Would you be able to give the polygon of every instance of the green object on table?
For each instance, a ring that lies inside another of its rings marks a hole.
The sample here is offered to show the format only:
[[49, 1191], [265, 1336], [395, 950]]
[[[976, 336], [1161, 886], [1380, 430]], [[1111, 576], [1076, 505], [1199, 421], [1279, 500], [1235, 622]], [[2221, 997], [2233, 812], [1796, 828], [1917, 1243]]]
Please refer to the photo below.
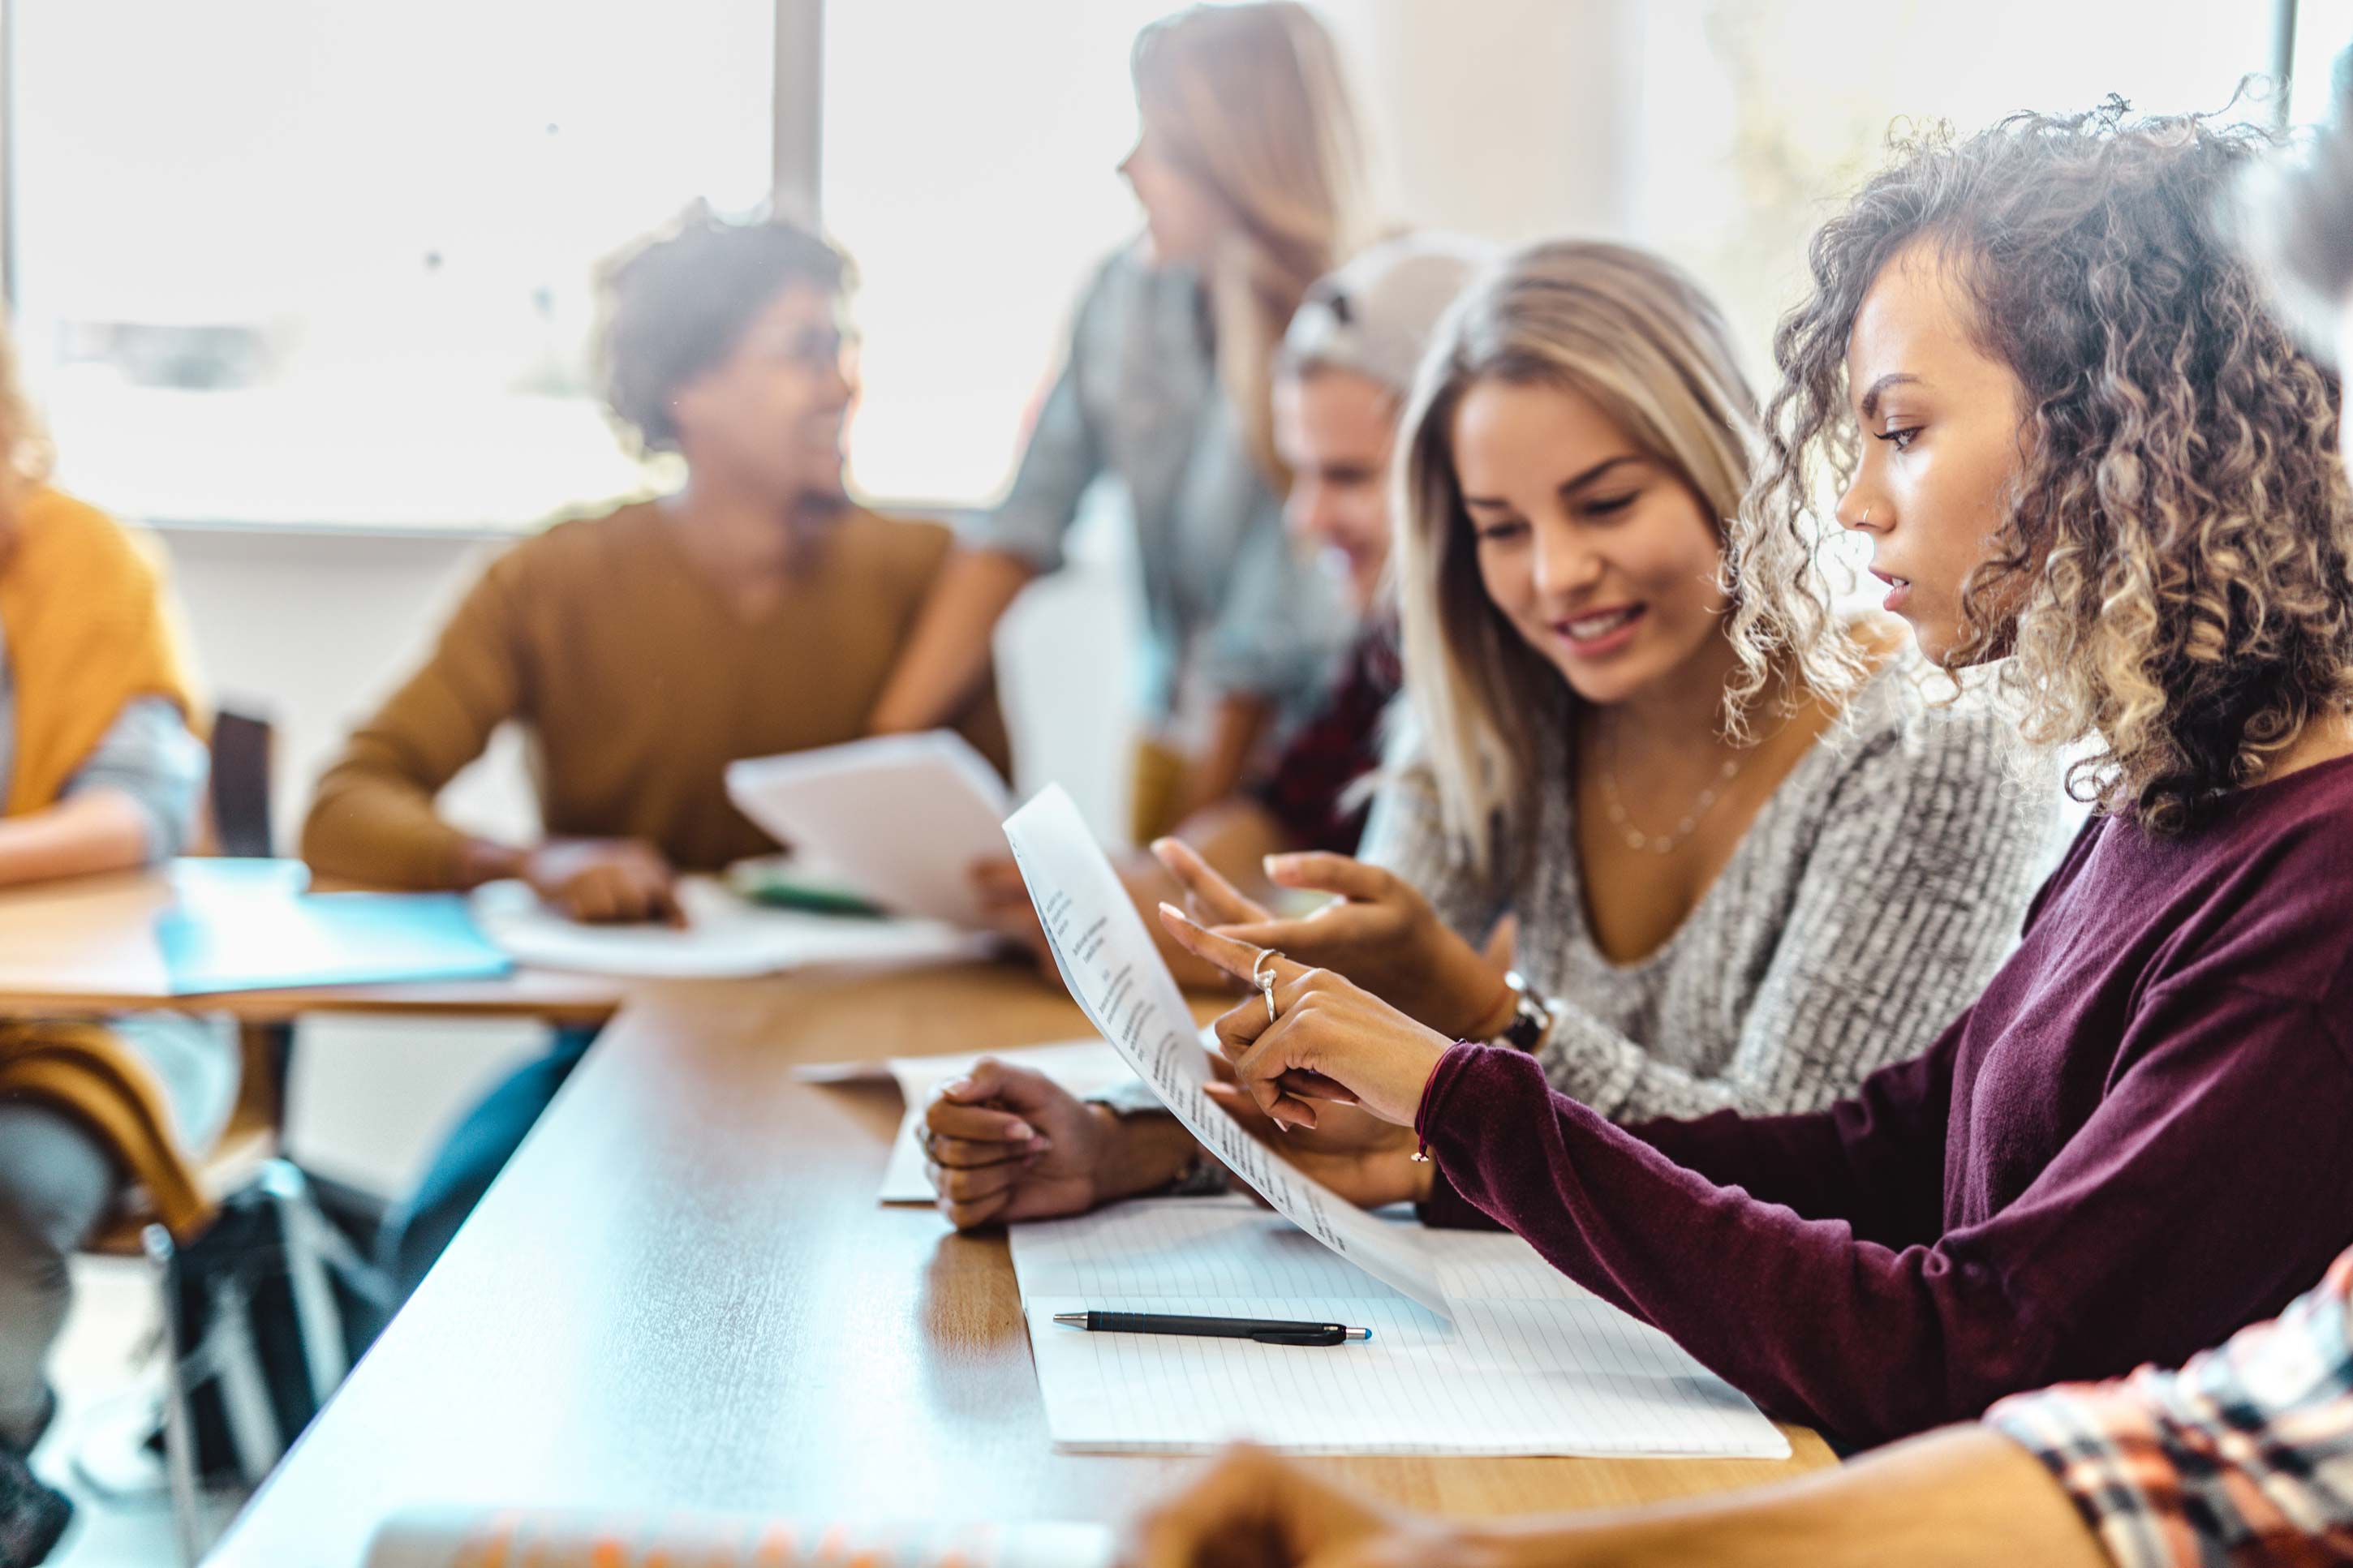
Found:
[[774, 862], [744, 862], [728, 869], [725, 879], [731, 889], [752, 903], [838, 916], [881, 919], [889, 912], [852, 891], [815, 879], [797, 877]]

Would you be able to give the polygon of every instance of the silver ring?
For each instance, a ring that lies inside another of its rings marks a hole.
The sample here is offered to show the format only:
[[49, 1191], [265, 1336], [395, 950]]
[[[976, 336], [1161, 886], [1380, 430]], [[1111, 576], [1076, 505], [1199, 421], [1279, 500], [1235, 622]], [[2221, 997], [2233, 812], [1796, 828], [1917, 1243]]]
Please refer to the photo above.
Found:
[[1252, 983], [1264, 997], [1270, 1024], [1277, 1021], [1277, 1012], [1273, 996], [1278, 979], [1271, 970], [1261, 971], [1270, 960], [1282, 958], [1283, 954], [1278, 950], [1267, 949], [1261, 951], [1254, 962], [1251, 973]]

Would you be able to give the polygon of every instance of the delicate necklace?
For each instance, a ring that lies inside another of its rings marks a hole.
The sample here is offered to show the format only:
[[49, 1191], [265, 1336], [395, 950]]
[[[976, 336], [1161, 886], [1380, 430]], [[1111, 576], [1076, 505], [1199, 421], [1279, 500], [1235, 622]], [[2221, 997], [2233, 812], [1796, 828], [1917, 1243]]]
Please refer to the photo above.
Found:
[[[1671, 834], [1646, 834], [1633, 826], [1625, 809], [1611, 758], [1605, 755], [1600, 763], [1600, 778], [1605, 798], [1605, 814], [1609, 825], [1620, 833], [1630, 848], [1666, 857], [1686, 842], [1745, 766], [1754, 750], [1753, 746], [1722, 763], [1715, 778], [1699, 792]], [[1614, 754], [1619, 745], [1617, 725], [1610, 724], [1609, 752]]]

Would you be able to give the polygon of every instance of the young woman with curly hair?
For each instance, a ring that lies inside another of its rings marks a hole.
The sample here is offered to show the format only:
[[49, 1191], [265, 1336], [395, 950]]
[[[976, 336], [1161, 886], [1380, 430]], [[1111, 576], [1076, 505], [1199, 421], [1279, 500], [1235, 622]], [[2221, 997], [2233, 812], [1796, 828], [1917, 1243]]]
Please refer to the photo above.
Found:
[[[1400, 446], [1396, 581], [1415, 735], [1374, 809], [1366, 859], [1304, 854], [1269, 861], [1277, 881], [1345, 896], [1301, 920], [1277, 920], [1177, 845], [1157, 847], [1195, 907], [1220, 932], [1336, 972], [1448, 1037], [1493, 1039], [1530, 1054], [1552, 1086], [1611, 1121], [1818, 1110], [1854, 1089], [1873, 1069], [1919, 1055], [1998, 969], [2057, 844], [2053, 792], [2013, 785], [2009, 726], [1982, 704], [1924, 704], [1902, 624], [1871, 616], [1845, 631], [1877, 668], [1829, 701], [1799, 700], [1746, 743], [1725, 733], [1725, 687], [1739, 674], [1723, 577], [1732, 517], [1756, 472], [1757, 410], [1715, 305], [1671, 262], [1620, 244], [1556, 239], [1516, 252], [1465, 291], [1423, 358]], [[1178, 1180], [1204, 1156], [1163, 1120], [1090, 1113], [1036, 1073], [985, 1063], [928, 1112], [944, 1207], [959, 1226], [1044, 1216]], [[1413, 1148], [1409, 1130], [1376, 1123], [1287, 1143], [1286, 1152], [1345, 1197], [1365, 1168], [1385, 1173]], [[1480, 950], [1505, 910], [1517, 918], [1514, 974]], [[1029, 1161], [1031, 1131], [1051, 1147]]]
[[[1994, 664], [2031, 736], [2087, 747], [2073, 776], [2100, 806], [2031, 910], [2021, 947], [1923, 1058], [1883, 1069], [1824, 1112], [1615, 1125], [1550, 1087], [1523, 1054], [1446, 1040], [1338, 979], [1279, 960], [1274, 1024], [1257, 996], [1219, 1025], [1243, 1085], [1278, 1121], [1314, 1125], [1344, 1094], [1380, 1119], [1413, 1126], [1430, 1163], [1393, 1162], [1393, 1197], [1418, 1197], [1433, 1221], [1506, 1224], [1588, 1288], [1659, 1327], [1774, 1414], [1871, 1443], [1977, 1414], [2007, 1393], [2180, 1359], [2285, 1306], [2353, 1236], [2353, 500], [2333, 459], [2337, 399], [2321, 371], [2264, 311], [2255, 279], [2218, 235], [2214, 213], [2263, 139], [2189, 119], [2128, 122], [2117, 109], [2076, 118], [2021, 116], [1965, 141], [1916, 143], [1816, 237], [1812, 296], [1780, 329], [1767, 468], [1734, 531], [1739, 575], [1816, 582], [1818, 480], [1842, 485], [1838, 518], [1871, 539], [1874, 569], [1928, 656], [1954, 670]], [[1743, 595], [1733, 629], [1753, 676], [1795, 658], [1819, 689], [1853, 679], [1860, 665], [1818, 591], [1807, 609], [1782, 594]], [[1260, 955], [1164, 910], [1172, 931], [1244, 973]]]

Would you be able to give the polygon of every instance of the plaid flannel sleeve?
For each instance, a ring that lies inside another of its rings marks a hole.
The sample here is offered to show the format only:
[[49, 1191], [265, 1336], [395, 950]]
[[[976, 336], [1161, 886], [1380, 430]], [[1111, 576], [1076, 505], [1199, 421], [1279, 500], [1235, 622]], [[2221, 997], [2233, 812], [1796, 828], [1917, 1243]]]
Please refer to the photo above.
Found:
[[2277, 1320], [2250, 1327], [2173, 1373], [2147, 1368], [2116, 1383], [2060, 1387], [2004, 1400], [1987, 1413], [1987, 1424], [2036, 1455], [2067, 1491], [2111, 1558], [2123, 1568], [2202, 1568], [2250, 1564], [2299, 1565], [2353, 1562], [2353, 1251], [2339, 1257], [2319, 1287], [2296, 1300]]

